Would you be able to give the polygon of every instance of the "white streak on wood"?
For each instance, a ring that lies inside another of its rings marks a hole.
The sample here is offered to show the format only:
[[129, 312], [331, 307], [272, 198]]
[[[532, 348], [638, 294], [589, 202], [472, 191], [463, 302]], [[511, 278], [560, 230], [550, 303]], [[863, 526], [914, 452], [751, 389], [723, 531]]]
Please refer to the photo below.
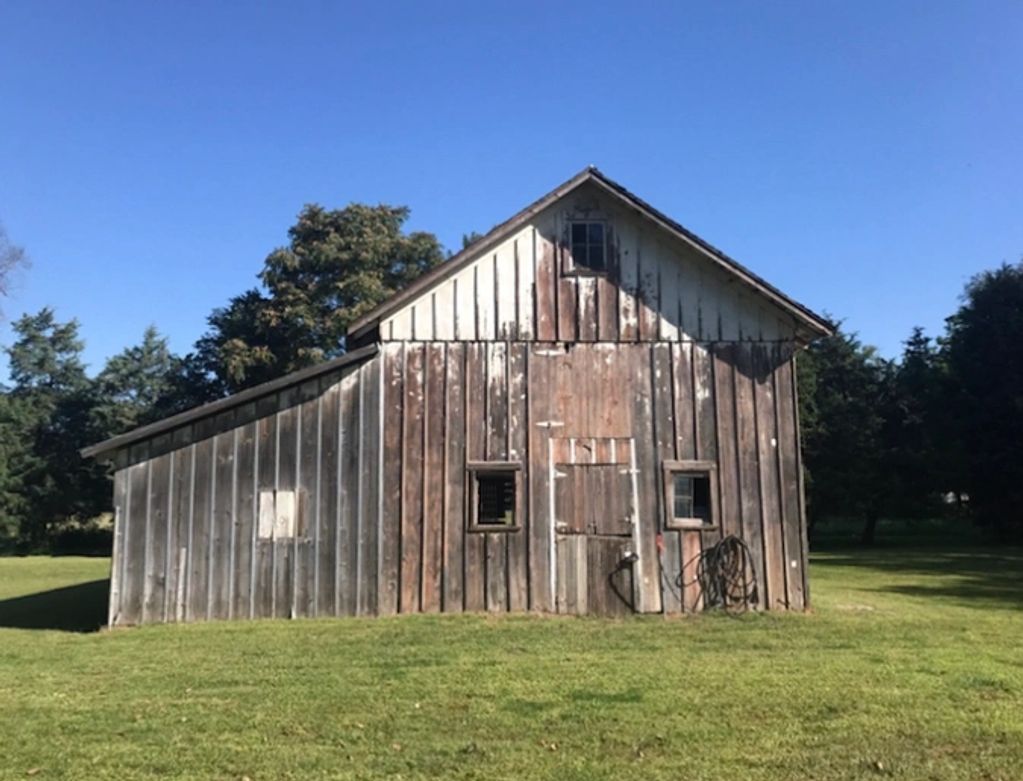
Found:
[[514, 250], [518, 272], [517, 308], [518, 336], [519, 340], [531, 340], [535, 334], [534, 319], [534, 304], [535, 266], [536, 260], [534, 256], [535, 244], [533, 240], [533, 229], [531, 225], [525, 230], [520, 232], [514, 240]]
[[489, 255], [473, 266], [476, 272], [475, 287], [475, 303], [478, 327], [477, 339], [484, 341], [493, 340], [497, 337], [495, 325], [496, 319], [495, 282], [493, 256]]
[[434, 294], [435, 317], [433, 321], [434, 329], [433, 338], [442, 341], [449, 341], [455, 338], [454, 303], [454, 280], [448, 280], [437, 287]]
[[515, 248], [514, 242], [509, 241], [499, 246], [493, 255], [494, 259], [495, 291], [496, 302], [495, 325], [497, 339], [508, 339], [515, 338], [517, 330], [516, 325], [517, 314], [516, 303], [517, 286]]

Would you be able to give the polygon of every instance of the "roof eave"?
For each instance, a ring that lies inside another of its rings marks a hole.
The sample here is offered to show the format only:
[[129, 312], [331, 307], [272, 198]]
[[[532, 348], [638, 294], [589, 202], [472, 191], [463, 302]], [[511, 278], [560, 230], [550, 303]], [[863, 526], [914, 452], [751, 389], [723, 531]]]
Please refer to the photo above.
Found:
[[226, 411], [251, 401], [370, 358], [379, 351], [378, 344], [370, 344], [329, 361], [296, 371], [229, 396], [185, 411], [83, 448], [79, 452], [82, 458], [98, 458], [188, 424]]

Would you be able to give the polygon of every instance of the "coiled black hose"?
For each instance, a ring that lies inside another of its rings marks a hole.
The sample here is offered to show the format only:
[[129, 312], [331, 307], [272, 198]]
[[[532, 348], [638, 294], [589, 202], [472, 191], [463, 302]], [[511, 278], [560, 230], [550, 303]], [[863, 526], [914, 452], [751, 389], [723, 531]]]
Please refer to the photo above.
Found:
[[[728, 535], [684, 564], [674, 583], [680, 598], [687, 586], [698, 584], [705, 609], [720, 609], [733, 614], [743, 613], [759, 602], [755, 564], [751, 551], [743, 540], [733, 535]], [[684, 574], [695, 561], [696, 571], [691, 580], [685, 581]]]

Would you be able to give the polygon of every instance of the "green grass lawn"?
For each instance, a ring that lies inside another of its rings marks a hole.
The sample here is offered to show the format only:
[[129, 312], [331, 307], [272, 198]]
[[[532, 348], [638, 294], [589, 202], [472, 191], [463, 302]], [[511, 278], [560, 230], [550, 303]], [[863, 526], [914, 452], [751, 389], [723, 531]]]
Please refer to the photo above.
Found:
[[0, 778], [277, 778], [782, 779], [1023, 779], [1023, 553], [1019, 550], [839, 552], [814, 556], [811, 581], [816, 612], [810, 615], [708, 616], [684, 621], [647, 617], [618, 621], [540, 617], [437, 616], [169, 626], [87, 633], [104, 619], [107, 560], [97, 559], [0, 558]]

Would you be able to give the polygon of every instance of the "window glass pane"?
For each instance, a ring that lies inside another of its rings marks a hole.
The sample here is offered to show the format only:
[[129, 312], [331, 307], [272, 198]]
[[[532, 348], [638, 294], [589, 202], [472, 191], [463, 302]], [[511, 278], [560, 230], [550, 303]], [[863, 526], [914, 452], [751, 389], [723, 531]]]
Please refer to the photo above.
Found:
[[576, 265], [586, 265], [587, 257], [587, 249], [588, 245], [584, 242], [573, 242], [571, 249], [572, 262]]
[[673, 479], [674, 507], [674, 517], [679, 518], [693, 518], [693, 484], [694, 480], [691, 476], [682, 474], [674, 474]]
[[572, 222], [570, 231], [572, 259], [576, 266], [596, 271], [604, 271], [606, 266], [605, 255], [605, 225], [601, 222]]
[[515, 525], [515, 473], [496, 473], [477, 473], [477, 524], [482, 525]]
[[699, 518], [706, 523], [711, 522], [710, 513], [710, 477], [702, 476], [694, 479], [693, 484], [693, 517]]

